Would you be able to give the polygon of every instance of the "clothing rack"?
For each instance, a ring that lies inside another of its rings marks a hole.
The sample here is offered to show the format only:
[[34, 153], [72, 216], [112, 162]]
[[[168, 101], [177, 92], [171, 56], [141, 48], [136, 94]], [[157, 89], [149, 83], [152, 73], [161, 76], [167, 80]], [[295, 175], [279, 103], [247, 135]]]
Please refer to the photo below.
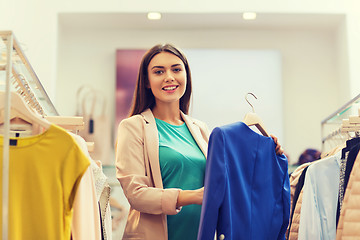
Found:
[[[0, 100], [5, 105], [4, 110], [4, 118], [3, 157], [3, 178], [2, 185], [3, 189], [2, 196], [2, 239], [9, 239], [9, 211], [9, 158], [10, 127], [11, 107], [11, 95], [21, 98], [30, 109], [30, 112], [36, 112], [48, 121], [61, 127], [69, 131], [76, 133], [80, 130], [84, 129], [84, 122], [83, 117], [68, 117], [60, 116], [49, 98], [27, 59], [23, 53], [12, 31], [0, 31], [0, 91], [5, 92], [4, 96]], [[87, 142], [87, 149], [90, 153], [94, 148], [94, 143]]]
[[[0, 70], [11, 69], [9, 73], [9, 82], [12, 78], [12, 85], [10, 90], [14, 90], [18, 92], [26, 101], [33, 109], [43, 116], [57, 116], [59, 115], [57, 111], [42, 85], [24, 53], [19, 43], [14, 35], [12, 31], [0, 31]], [[1, 51], [3, 46], [7, 46], [11, 42], [12, 46], [10, 50], [5, 52]], [[12, 63], [11, 68], [6, 67], [8, 66], [7, 59]], [[9, 36], [12, 36], [12, 40], [9, 40]]]
[[[34, 110], [43, 116], [50, 115], [59, 115], [55, 108], [22, 50], [12, 31], [0, 31], [0, 73], [5, 71], [5, 84], [0, 85], [0, 90], [5, 90], [5, 98], [0, 100], [5, 102], [4, 117], [3, 158], [2, 168], [3, 173], [2, 182], [2, 239], [8, 239], [8, 228], [9, 184], [9, 139], [10, 125], [11, 91], [15, 91], [22, 96], [26, 103]], [[2, 75], [0, 75], [0, 82], [4, 81]], [[3, 85], [5, 89], [1, 89]]]
[[84, 129], [84, 124], [83, 117], [77, 116], [78, 117], [68, 116], [45, 116], [45, 119], [52, 123], [71, 131], [76, 131]]
[[9, 34], [6, 39], [8, 40], [6, 46], [6, 51], [7, 55], [6, 60], [6, 64], [3, 69], [6, 71], [5, 82], [5, 88], [6, 92], [4, 102], [5, 100], [5, 109], [4, 130], [3, 157], [3, 161], [2, 166], [3, 170], [2, 185], [2, 239], [8, 239], [8, 212], [9, 198], [8, 200], [9, 192], [9, 142], [10, 120], [10, 69], [12, 69], [12, 54], [8, 54], [13, 50], [13, 35]]
[[360, 129], [359, 131], [360, 117], [360, 94], [355, 97], [346, 103], [338, 109], [323, 120], [321, 122], [322, 149], [323, 152], [325, 149], [325, 143], [330, 140], [337, 136], [341, 136], [345, 139], [351, 137], [350, 132], [354, 132], [355, 136], [359, 135]]
[[41, 115], [44, 116], [44, 111], [40, 104], [34, 95], [34, 94], [26, 81], [25, 77], [21, 74], [16, 71], [17, 70], [13, 68], [12, 70], [13, 76], [12, 75], [13, 82], [12, 82], [16, 89], [16, 92], [22, 96], [23, 96], [23, 98], [27, 100], [28, 104], [29, 105]]

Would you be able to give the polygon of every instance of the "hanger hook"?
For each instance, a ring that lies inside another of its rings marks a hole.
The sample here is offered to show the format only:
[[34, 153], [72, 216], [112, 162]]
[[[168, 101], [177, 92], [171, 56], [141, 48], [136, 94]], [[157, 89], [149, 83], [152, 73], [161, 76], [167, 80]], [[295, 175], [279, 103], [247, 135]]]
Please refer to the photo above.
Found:
[[250, 93], [256, 100], [258, 98], [252, 93], [250, 92], [245, 95], [245, 99], [251, 107], [253, 112], [255, 113], [254, 107], [253, 106], [249, 101], [247, 97]]

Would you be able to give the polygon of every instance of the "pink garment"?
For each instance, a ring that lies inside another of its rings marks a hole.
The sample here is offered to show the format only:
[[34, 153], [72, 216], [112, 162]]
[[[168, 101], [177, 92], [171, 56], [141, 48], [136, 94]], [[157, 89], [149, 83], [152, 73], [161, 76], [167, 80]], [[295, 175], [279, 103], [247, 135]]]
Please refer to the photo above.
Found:
[[[71, 227], [72, 237], [73, 240], [101, 240], [101, 227], [100, 214], [99, 207], [96, 195], [95, 184], [93, 173], [91, 167], [89, 166], [82, 178], [77, 191], [74, 201], [73, 219]], [[92, 161], [89, 156], [85, 140], [79, 136], [74, 134], [71, 134], [90, 161]]]
[[[110, 204], [108, 203], [106, 208], [105, 221], [104, 220], [105, 224], [105, 230], [107, 235], [106, 239], [109, 240], [113, 239], [112, 238], [112, 220], [111, 215]], [[124, 231], [122, 231], [121, 240], [124, 232]]]
[[93, 174], [89, 166], [82, 178], [77, 192], [75, 197], [74, 204], [73, 219], [71, 227], [72, 237], [73, 240], [101, 240], [101, 228], [99, 208], [96, 199]]

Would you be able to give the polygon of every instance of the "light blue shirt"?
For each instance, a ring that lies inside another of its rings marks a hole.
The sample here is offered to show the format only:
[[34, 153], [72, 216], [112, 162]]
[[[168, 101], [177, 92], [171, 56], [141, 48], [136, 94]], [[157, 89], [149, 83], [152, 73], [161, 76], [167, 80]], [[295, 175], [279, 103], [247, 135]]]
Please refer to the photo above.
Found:
[[300, 219], [300, 223], [298, 235], [298, 240], [332, 240], [336, 239], [336, 215], [338, 199], [339, 184], [341, 151], [340, 151], [335, 155], [318, 161], [310, 165], [306, 173], [303, 192]]

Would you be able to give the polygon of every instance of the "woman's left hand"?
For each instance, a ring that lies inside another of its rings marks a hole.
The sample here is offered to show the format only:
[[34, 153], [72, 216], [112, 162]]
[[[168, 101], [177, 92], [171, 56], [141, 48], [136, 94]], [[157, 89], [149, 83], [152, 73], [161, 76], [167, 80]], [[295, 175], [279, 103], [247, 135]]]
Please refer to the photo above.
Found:
[[277, 155], [280, 155], [284, 153], [284, 151], [281, 146], [277, 138], [278, 137], [273, 136], [275, 135], [270, 135], [276, 145], [275, 150]]

